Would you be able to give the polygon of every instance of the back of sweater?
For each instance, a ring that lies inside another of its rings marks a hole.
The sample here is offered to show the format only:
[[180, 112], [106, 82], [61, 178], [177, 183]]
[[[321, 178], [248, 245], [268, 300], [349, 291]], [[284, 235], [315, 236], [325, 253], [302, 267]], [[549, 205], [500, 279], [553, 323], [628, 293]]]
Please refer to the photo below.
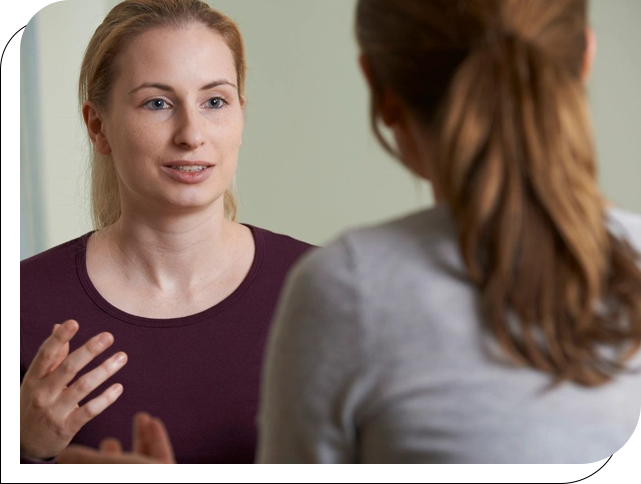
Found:
[[[264, 371], [260, 418], [259, 462], [468, 463], [589, 463], [606, 458], [627, 443], [637, 424], [641, 407], [641, 373], [623, 374], [603, 387], [589, 388], [568, 382], [551, 389], [551, 376], [533, 369], [516, 367], [503, 358], [490, 337], [482, 329], [479, 291], [468, 279], [458, 246], [454, 223], [446, 207], [440, 206], [381, 226], [351, 231], [332, 244], [305, 257], [292, 272], [277, 311]], [[610, 213], [613, 228], [641, 251], [641, 217], [616, 209]], [[641, 368], [641, 352], [630, 363], [630, 369]]]

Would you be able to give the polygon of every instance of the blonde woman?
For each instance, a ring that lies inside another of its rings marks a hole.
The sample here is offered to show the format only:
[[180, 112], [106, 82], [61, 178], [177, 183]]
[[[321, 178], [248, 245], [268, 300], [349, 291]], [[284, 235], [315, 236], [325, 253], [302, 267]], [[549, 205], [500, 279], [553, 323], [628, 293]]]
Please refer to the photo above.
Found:
[[92, 207], [96, 231], [21, 262], [21, 455], [24, 461], [46, 461], [58, 455], [71, 442], [95, 446], [108, 434], [126, 443], [132, 439], [131, 419], [138, 410], [146, 410], [163, 419], [176, 445], [178, 462], [253, 462], [256, 443], [255, 423], [261, 363], [269, 324], [286, 271], [309, 245], [285, 236], [236, 222], [236, 208], [231, 189], [242, 139], [244, 104], [245, 62], [242, 38], [234, 22], [198, 0], [128, 0], [114, 7], [96, 31], [87, 48], [80, 73], [80, 104], [92, 146]]
[[[395, 148], [383, 143], [413, 172], [431, 182], [438, 202], [434, 208], [379, 226], [351, 231], [302, 260], [289, 276], [270, 336], [262, 385], [258, 462], [387, 463], [586, 463], [604, 459], [624, 445], [637, 426], [641, 402], [641, 304], [641, 216], [606, 206], [597, 186], [595, 158], [584, 86], [594, 57], [595, 40], [587, 25], [587, 0], [359, 0], [356, 21], [362, 67], [372, 94], [372, 119], [377, 134], [379, 119], [393, 132]], [[63, 458], [74, 462], [168, 461], [169, 441], [159, 422], [144, 415], [138, 427], [146, 433], [150, 450], [127, 455], [115, 455], [81, 448], [69, 449]]]

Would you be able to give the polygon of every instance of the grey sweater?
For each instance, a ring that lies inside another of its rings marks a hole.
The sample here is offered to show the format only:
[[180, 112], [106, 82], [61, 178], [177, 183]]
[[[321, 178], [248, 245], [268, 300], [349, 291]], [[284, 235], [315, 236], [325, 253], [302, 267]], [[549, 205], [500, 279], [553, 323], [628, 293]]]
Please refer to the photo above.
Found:
[[[454, 224], [446, 206], [439, 206], [384, 225], [350, 231], [328, 246], [306, 255], [290, 274], [273, 325], [264, 366], [259, 425], [258, 462], [385, 463], [585, 463], [603, 460], [623, 446], [636, 428], [641, 408], [641, 373], [623, 375], [605, 386], [590, 389], [568, 382], [550, 390], [551, 377], [533, 369], [519, 368], [489, 355], [478, 308], [480, 292], [468, 281], [456, 240]], [[618, 209], [611, 212], [612, 228], [641, 249], [641, 217]], [[641, 368], [641, 353], [630, 362], [631, 368]]]

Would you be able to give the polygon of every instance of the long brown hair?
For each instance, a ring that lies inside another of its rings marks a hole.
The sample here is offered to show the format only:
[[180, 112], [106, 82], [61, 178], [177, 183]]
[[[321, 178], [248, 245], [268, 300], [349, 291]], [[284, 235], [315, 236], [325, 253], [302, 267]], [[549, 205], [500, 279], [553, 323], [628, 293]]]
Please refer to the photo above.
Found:
[[[527, 365], [554, 375], [556, 381], [571, 380], [591, 387], [609, 381], [641, 347], [641, 273], [638, 256], [627, 242], [614, 236], [607, 226], [606, 205], [597, 185], [595, 153], [582, 72], [586, 46], [587, 0], [359, 0], [357, 15], [357, 36], [363, 53], [371, 65], [373, 81], [372, 121], [379, 140], [377, 103], [382, 88], [395, 92], [436, 139], [433, 180], [453, 212], [460, 234], [460, 246], [470, 277], [482, 289], [486, 326], [515, 364]], [[519, 325], [509, 324], [511, 312], [518, 316]], [[607, 357], [604, 348], [614, 349]]]
[[[79, 101], [81, 106], [87, 101], [92, 101], [98, 108], [107, 109], [114, 77], [114, 59], [127, 43], [140, 34], [159, 27], [182, 27], [193, 23], [205, 25], [222, 36], [231, 51], [236, 67], [239, 98], [244, 94], [246, 65], [243, 40], [237, 25], [230, 19], [200, 0], [126, 0], [116, 5], [108, 14], [102, 23], [96, 30], [86, 49], [80, 73], [79, 86]], [[91, 203], [93, 224], [97, 230], [117, 222], [121, 212], [119, 192], [116, 172], [111, 155], [102, 155], [92, 147], [91, 166]], [[232, 187], [224, 193], [224, 207], [225, 217], [231, 220], [237, 220], [237, 206]]]

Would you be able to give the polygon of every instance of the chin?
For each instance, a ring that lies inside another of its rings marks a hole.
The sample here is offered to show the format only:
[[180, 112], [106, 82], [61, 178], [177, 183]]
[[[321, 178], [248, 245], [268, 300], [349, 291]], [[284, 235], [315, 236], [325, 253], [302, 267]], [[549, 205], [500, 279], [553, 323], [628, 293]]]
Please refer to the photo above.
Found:
[[172, 199], [166, 201], [167, 204], [175, 208], [175, 209], [192, 211], [191, 210], [205, 209], [215, 204], [219, 199], [221, 204], [223, 202], [224, 192], [216, 196], [210, 193], [206, 194], [185, 194], [182, 196], [176, 197], [172, 197]]

